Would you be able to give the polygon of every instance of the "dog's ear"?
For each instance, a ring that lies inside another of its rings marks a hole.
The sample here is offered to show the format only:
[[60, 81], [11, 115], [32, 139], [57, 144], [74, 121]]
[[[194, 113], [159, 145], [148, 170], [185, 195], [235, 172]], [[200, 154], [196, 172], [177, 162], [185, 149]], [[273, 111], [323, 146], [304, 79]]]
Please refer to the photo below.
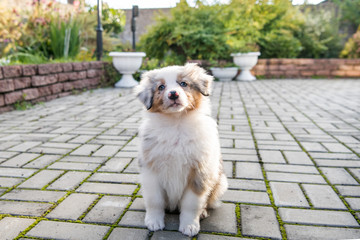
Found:
[[149, 71], [147, 72], [142, 74], [140, 83], [139, 85], [135, 87], [134, 91], [136, 95], [139, 99], [145, 106], [147, 109], [148, 110], [152, 107], [153, 101], [153, 96], [154, 92], [153, 87], [153, 82], [152, 78], [154, 74], [154, 71]]
[[187, 63], [184, 67], [184, 69], [183, 76], [188, 78], [191, 79], [192, 85], [195, 89], [199, 91], [202, 95], [207, 96], [211, 95], [211, 90], [212, 84], [214, 77], [210, 75], [207, 74], [204, 69], [200, 67], [195, 63]]

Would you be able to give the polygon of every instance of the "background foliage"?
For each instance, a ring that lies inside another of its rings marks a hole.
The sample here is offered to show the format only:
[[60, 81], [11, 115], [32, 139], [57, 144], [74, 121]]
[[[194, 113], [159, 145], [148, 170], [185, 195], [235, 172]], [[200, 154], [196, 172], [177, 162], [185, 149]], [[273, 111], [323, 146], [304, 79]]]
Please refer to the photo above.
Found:
[[181, 0], [177, 7], [171, 10], [171, 18], [163, 15], [158, 17], [156, 25], [149, 31], [147, 35], [140, 40], [140, 47], [150, 56], [160, 59], [165, 59], [170, 63], [178, 64], [184, 62], [188, 59], [209, 59], [221, 57], [228, 58], [230, 53], [230, 49], [226, 42], [226, 35], [224, 23], [220, 20], [222, 15], [221, 9], [217, 6], [207, 6], [198, 1], [197, 8], [190, 7], [185, 0]]
[[228, 5], [215, 4], [210, 6], [198, 1], [196, 7], [190, 7], [185, 0], [181, 0], [177, 7], [172, 9], [170, 17], [162, 16], [157, 19], [157, 24], [150, 29], [146, 35], [141, 38], [141, 49], [146, 52], [148, 56], [154, 57], [165, 63], [171, 64], [176, 63], [180, 64], [189, 59], [229, 59], [229, 52], [238, 52], [261, 51], [261, 58], [334, 58], [338, 57], [344, 45], [344, 35], [339, 32], [340, 25], [345, 21], [352, 21], [355, 25], [360, 19], [360, 7], [356, 8], [360, 1], [348, 0], [335, 2], [339, 7], [340, 11], [336, 14], [331, 8], [326, 10], [312, 10], [306, 6], [293, 6], [290, 0], [231, 0]]
[[[13, 63], [37, 63], [48, 62], [49, 60], [64, 61], [78, 61], [93, 60], [96, 46], [96, 31], [97, 19], [94, 10], [97, 7], [87, 9], [81, 9], [76, 5], [62, 5], [52, 0], [44, 0], [40, 1], [34, 0], [25, 6], [19, 6], [9, 10], [6, 5], [0, 2], [0, 58], [4, 59]], [[104, 25], [103, 40], [103, 47], [104, 51], [111, 51], [115, 45], [120, 41], [112, 36], [124, 30], [125, 18], [125, 13], [121, 10], [109, 8], [105, 3], [102, 10], [102, 20]]]
[[341, 53], [341, 57], [348, 58], [360, 58], [360, 24], [359, 27], [356, 33], [349, 39], [345, 45], [345, 46]]
[[339, 28], [340, 23], [334, 12], [327, 10], [319, 9], [315, 11], [310, 11], [310, 9], [305, 9], [303, 16], [303, 21], [299, 29], [295, 32], [294, 36], [300, 40], [302, 47], [298, 57], [307, 58], [325, 58], [338, 57], [341, 50], [343, 46], [342, 39], [344, 36], [340, 35]]
[[[205, 0], [198, 0], [195, 7], [189, 6], [185, 0], [181, 0], [179, 4], [171, 10], [171, 16], [160, 15], [157, 19], [157, 23], [141, 38], [139, 49], [146, 52], [150, 59], [145, 68], [155, 65], [162, 66], [173, 64], [181, 64], [188, 60], [201, 59], [217, 64], [220, 59], [230, 60], [230, 52], [237, 52], [260, 51], [262, 58], [331, 58], [336, 57], [359, 58], [359, 31], [354, 34], [360, 23], [360, 0], [327, 0], [339, 9], [335, 11], [330, 8], [318, 9], [307, 6], [293, 6], [290, 0], [230, 0], [229, 5], [219, 4], [208, 5]], [[53, 0], [30, 0], [28, 5], [8, 8], [0, 0], [0, 65], [3, 60], [15, 63], [39, 63], [51, 60], [60, 61], [84, 61], [93, 59], [96, 46], [96, 6], [83, 9], [78, 6], [69, 5], [65, 7]], [[125, 11], [110, 8], [105, 3], [102, 10], [103, 36], [103, 48], [105, 52], [114, 50], [127, 51], [129, 46], [121, 45], [119, 40], [115, 38], [124, 29], [125, 21]], [[352, 37], [346, 39], [348, 31]]]

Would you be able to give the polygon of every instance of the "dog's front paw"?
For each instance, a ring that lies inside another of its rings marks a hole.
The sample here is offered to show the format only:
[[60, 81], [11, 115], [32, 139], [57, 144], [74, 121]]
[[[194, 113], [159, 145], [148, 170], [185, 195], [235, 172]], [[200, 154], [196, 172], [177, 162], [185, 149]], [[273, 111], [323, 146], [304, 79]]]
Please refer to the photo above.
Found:
[[179, 231], [183, 234], [192, 237], [198, 234], [200, 230], [200, 225], [198, 221], [197, 223], [187, 224], [180, 224]]
[[204, 209], [200, 215], [200, 218], [201, 220], [206, 218], [210, 216], [210, 215], [206, 209]]
[[150, 231], [156, 231], [164, 229], [165, 226], [164, 221], [164, 216], [163, 216], [160, 214], [146, 214], [145, 220], [145, 224]]

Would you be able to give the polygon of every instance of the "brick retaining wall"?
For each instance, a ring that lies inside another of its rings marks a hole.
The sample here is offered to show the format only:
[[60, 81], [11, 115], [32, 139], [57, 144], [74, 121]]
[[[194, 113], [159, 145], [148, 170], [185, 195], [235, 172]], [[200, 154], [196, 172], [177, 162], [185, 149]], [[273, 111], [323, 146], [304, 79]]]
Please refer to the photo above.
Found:
[[258, 76], [260, 75], [266, 78], [310, 78], [316, 76], [330, 78], [340, 77], [343, 78], [360, 78], [360, 59], [259, 59], [258, 64], [253, 68], [253, 73]]
[[[104, 62], [93, 62], [63, 63], [32, 65], [6, 66], [0, 67], [0, 113], [14, 109], [15, 102], [28, 101], [34, 103], [36, 102], [45, 101], [72, 94], [74, 90], [91, 89], [100, 86], [101, 78], [106, 80], [104, 68]], [[310, 78], [316, 76], [330, 78], [340, 77], [343, 78], [360, 78], [360, 59], [259, 59], [258, 63], [252, 71], [257, 76], [263, 76], [267, 78]]]
[[43, 101], [48, 101], [60, 97], [70, 95], [76, 90], [90, 89], [98, 87], [100, 85], [102, 76], [104, 76], [104, 62], [93, 61], [93, 62], [61, 63], [33, 65], [24, 65], [6, 66], [0, 67], [0, 112], [8, 111], [13, 109], [16, 102], [24, 101], [28, 101], [33, 103]]

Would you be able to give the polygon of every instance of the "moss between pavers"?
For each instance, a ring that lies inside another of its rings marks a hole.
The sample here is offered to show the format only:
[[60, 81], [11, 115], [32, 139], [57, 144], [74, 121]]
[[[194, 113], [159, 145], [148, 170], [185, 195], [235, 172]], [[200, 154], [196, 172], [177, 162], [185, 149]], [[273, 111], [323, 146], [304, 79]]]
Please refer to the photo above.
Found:
[[68, 170], [64, 170], [64, 172], [57, 177], [55, 178], [47, 184], [40, 189], [41, 190], [46, 190], [47, 186], [48, 187], [53, 183], [59, 179], [63, 176], [68, 172], [70, 171]]
[[236, 178], [236, 162], [235, 161], [231, 161], [232, 163], [232, 178]]
[[220, 111], [222, 100], [222, 95], [224, 87], [224, 84], [222, 84], [221, 87], [219, 100], [218, 105], [216, 119], [217, 125], [219, 125], [220, 115]]
[[360, 179], [358, 178], [356, 177], [358, 176], [354, 176], [356, 175], [352, 173], [348, 168], [343, 168], [357, 181], [360, 185]]
[[129, 164], [126, 164], [122, 170], [121, 169], [120, 173], [124, 173], [124, 172], [131, 164], [135, 159], [136, 158], [131, 158], [131, 160], [127, 163]]
[[238, 230], [237, 234], [240, 235], [241, 235], [241, 229], [242, 231], [241, 222], [241, 216], [240, 205], [239, 203], [237, 204], [236, 205], [235, 211], [237, 223], [237, 230]]
[[81, 214], [78, 218], [78, 220], [82, 221], [82, 220], [86, 215], [87, 214], [92, 210], [90, 209], [93, 209], [96, 204], [101, 200], [104, 195], [105, 194], [99, 194], [98, 198], [82, 213], [84, 214]]
[[314, 209], [313, 203], [312, 203], [310, 199], [307, 195], [304, 188], [303, 187], [299, 182], [298, 185], [303, 194], [308, 202], [310, 207], [310, 209]]
[[[46, 220], [43, 218], [36, 218], [35, 222], [29, 226], [24, 230], [15, 238], [13, 239], [16, 240], [25, 236], [26, 234], [27, 233], [36, 225], [42, 220]], [[34, 239], [39, 239], [37, 238], [31, 238]]]
[[287, 155], [285, 155], [283, 150], [280, 150], [281, 154], [283, 157], [286, 163], [289, 164], [289, 162], [286, 156]]
[[[27, 162], [26, 164], [28, 164], [32, 162], [45, 155], [46, 154], [40, 153], [41, 154], [37, 157]], [[24, 163], [24, 165], [25, 165], [25, 164]]]

